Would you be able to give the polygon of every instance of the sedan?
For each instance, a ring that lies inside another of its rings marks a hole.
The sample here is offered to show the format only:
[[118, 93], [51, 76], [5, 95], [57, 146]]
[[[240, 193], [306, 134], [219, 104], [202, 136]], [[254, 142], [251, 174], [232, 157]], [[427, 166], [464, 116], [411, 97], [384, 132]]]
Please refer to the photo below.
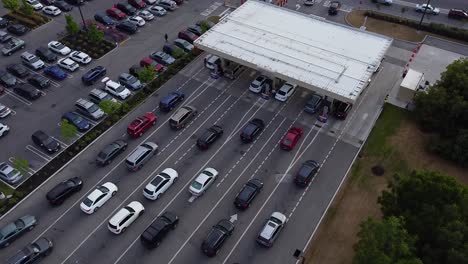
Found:
[[128, 21], [129, 21], [133, 23], [139, 27], [141, 27], [145, 25], [146, 23], [144, 19], [139, 16], [133, 16], [128, 19]]
[[97, 156], [96, 161], [97, 164], [103, 166], [110, 164], [114, 158], [115, 158], [120, 154], [126, 150], [128, 145], [126, 141], [122, 140], [117, 140], [106, 146], [103, 150], [101, 150]]
[[286, 83], [282, 85], [280, 89], [276, 92], [275, 97], [278, 101], [284, 102], [286, 101], [292, 96], [296, 89], [297, 85], [288, 83]]
[[61, 14], [61, 10], [58, 8], [54, 6], [45, 6], [42, 10], [44, 14], [50, 15], [53, 16], [57, 16]]
[[263, 130], [265, 126], [263, 120], [256, 118], [249, 121], [249, 122], [243, 129], [240, 135], [241, 140], [245, 143], [249, 143], [253, 141]]
[[30, 215], [26, 215], [0, 228], [0, 247], [5, 247], [9, 246], [12, 242], [18, 238], [26, 232], [31, 230], [37, 225], [37, 221], [35, 217]]
[[197, 141], [197, 145], [200, 149], [205, 150], [209, 148], [215, 141], [223, 135], [223, 128], [217, 125], [213, 125], [213, 126], [209, 128], [199, 137]]
[[0, 163], [0, 179], [10, 184], [16, 184], [21, 181], [22, 177], [23, 177], [21, 173], [13, 167], [8, 164], [4, 162]]
[[41, 97], [42, 95], [42, 93], [37, 89], [31, 85], [27, 83], [21, 83], [17, 85], [13, 88], [13, 89], [15, 93], [29, 100], [35, 100]]
[[21, 64], [11, 64], [6, 67], [6, 68], [8, 72], [19, 78], [23, 78], [28, 76], [30, 74], [27, 68]]
[[74, 112], [67, 112], [62, 115], [62, 119], [68, 121], [68, 123], [76, 127], [78, 130], [79, 131], [83, 132], [88, 130], [90, 128], [90, 124], [87, 120], [82, 118], [81, 116]]
[[262, 182], [258, 179], [252, 179], [247, 182], [239, 192], [236, 197], [234, 201], [234, 204], [237, 208], [242, 209], [246, 209], [250, 207], [250, 205], [254, 199], [260, 192], [263, 187], [263, 182]]
[[25, 34], [28, 30], [26, 27], [20, 24], [11, 24], [7, 26], [7, 31], [15, 35], [20, 36]]
[[4, 118], [8, 116], [11, 112], [11, 109], [3, 104], [1, 102], [0, 104], [0, 118]]
[[45, 74], [55, 79], [60, 80], [67, 78], [67, 73], [63, 71], [60, 67], [56, 65], [52, 65], [45, 68], [44, 69], [44, 74]]
[[97, 81], [100, 78], [106, 75], [107, 71], [107, 70], [105, 67], [101, 66], [96, 66], [85, 73], [81, 78], [84, 84], [85, 83], [87, 85], [91, 85]]
[[37, 56], [41, 59], [45, 61], [50, 63], [55, 61], [57, 59], [57, 55], [52, 52], [47, 48], [43, 47], [38, 47], [35, 52], [36, 56]]
[[134, 76], [128, 73], [123, 73], [121, 74], [120, 74], [118, 79], [119, 83], [132, 90], [138, 90], [142, 88], [143, 86], [141, 82]]
[[142, 0], [128, 0], [128, 3], [134, 7], [138, 9], [142, 9], [146, 8], [146, 3]]
[[194, 33], [187, 30], [183, 31], [180, 31], [178, 34], [178, 38], [181, 39], [188, 41], [190, 44], [194, 44], [193, 43], [199, 36], [195, 34]]
[[102, 12], [98, 13], [97, 12], [94, 16], [94, 18], [96, 21], [101, 23], [107, 26], [114, 25], [115, 23], [116, 22], [109, 17], [109, 16]]
[[114, 7], [106, 10], [107, 15], [117, 20], [122, 20], [126, 18], [126, 14], [124, 13], [120, 10]]
[[305, 112], [313, 114], [319, 111], [321, 108], [324, 102], [323, 98], [322, 96], [315, 93], [313, 93], [307, 102], [304, 109]]
[[230, 221], [226, 219], [222, 219], [214, 226], [212, 228], [203, 241], [201, 247], [202, 252], [206, 255], [210, 257], [216, 256], [220, 249], [228, 237], [231, 236], [234, 230], [234, 224]]
[[450, 9], [448, 13], [448, 17], [451, 18], [464, 20], [462, 19], [468, 19], [468, 11], [461, 9]]
[[163, 65], [158, 63], [152, 59], [148, 57], [144, 58], [140, 61], [140, 66], [143, 67], [153, 67], [156, 72], [162, 72], [164, 70], [164, 66]]
[[0, 138], [7, 135], [8, 134], [10, 129], [7, 125], [0, 123]]
[[174, 44], [178, 47], [182, 49], [186, 52], [191, 52], [194, 48], [194, 46], [192, 44], [185, 40], [181, 39], [176, 39], [175, 41], [174, 39]]
[[172, 185], [172, 184], [176, 182], [178, 178], [178, 172], [171, 168], [165, 168], [162, 172], [155, 176], [151, 182], [146, 185], [143, 191], [143, 195], [148, 199], [152, 200], [156, 200], [160, 198], [162, 194], [166, 192]]
[[50, 80], [47, 78], [39, 74], [34, 74], [33, 76], [27, 79], [28, 82], [37, 88], [41, 89], [45, 89], [49, 87], [50, 85]]
[[95, 212], [102, 206], [112, 197], [117, 193], [118, 189], [116, 185], [111, 182], [106, 182], [93, 191], [81, 202], [80, 207], [83, 212], [87, 214], [91, 214]]
[[78, 177], [74, 177], [59, 183], [59, 184], [55, 185], [46, 195], [46, 198], [52, 206], [53, 205], [58, 205], [62, 204], [65, 200], [73, 194], [81, 190], [83, 185], [83, 181]]
[[187, 27], [187, 31], [191, 32], [198, 36], [201, 36], [203, 34], [203, 30], [200, 26], [194, 25]]
[[170, 55], [162, 51], [157, 51], [150, 54], [150, 58], [161, 64], [162, 64], [166, 66], [173, 64], [175, 62], [175, 58], [174, 58]]
[[137, 138], [135, 137], [140, 137], [142, 136], [144, 132], [156, 124], [157, 118], [152, 112], [147, 112], [149, 113], [146, 113], [142, 116], [140, 116], [133, 120], [127, 128], [127, 134], [132, 137]]
[[213, 168], [206, 168], [206, 169], [202, 171], [192, 183], [189, 188], [189, 192], [193, 195], [195, 196], [199, 196], [203, 195], [206, 191], [212, 184], [215, 180], [218, 175], [218, 171], [217, 171]]
[[79, 67], [79, 66], [76, 62], [69, 58], [63, 58], [59, 60], [57, 64], [62, 68], [72, 72], [76, 71]]
[[[53, 244], [51, 240], [42, 236], [41, 238], [37, 239], [34, 243], [30, 243], [17, 252], [4, 263], [15, 263], [15, 264], [19, 263], [23, 264], [37, 263], [42, 259], [49, 255], [53, 248]], [[27, 260], [27, 262], [22, 261], [23, 260]], [[19, 259], [21, 262], [18, 262]]]
[[311, 160], [306, 160], [302, 165], [294, 179], [294, 181], [298, 186], [305, 187], [309, 184], [317, 172], [320, 167], [319, 163], [317, 161]]
[[2, 70], [0, 70], [0, 84], [1, 84], [6, 87], [11, 87], [15, 85], [16, 85], [17, 81], [16, 77], [15, 77], [6, 71]]
[[301, 137], [303, 133], [303, 130], [297, 127], [294, 127], [290, 128], [286, 135], [285, 135], [281, 141], [280, 146], [283, 149], [288, 151], [294, 149], [295, 146]]
[[132, 201], [131, 203], [121, 209], [109, 220], [108, 224], [108, 228], [111, 232], [115, 234], [119, 234], [125, 232], [126, 228], [130, 226], [139, 216], [143, 215], [145, 208], [140, 202], [136, 201]]
[[125, 33], [129, 34], [133, 34], [137, 32], [138, 30], [138, 26], [134, 24], [134, 23], [127, 20], [128, 21], [123, 21], [116, 25], [116, 29], [117, 29]]
[[54, 4], [53, 5], [58, 8], [62, 11], [67, 12], [71, 11], [73, 8], [74, 7], [70, 5], [63, 0], [55, 0]]
[[137, 15], [147, 21], [150, 21], [154, 19], [154, 15], [150, 12], [146, 10], [142, 10], [144, 11], [139, 11]]
[[27, 3], [31, 6], [32, 6], [35, 11], [41, 10], [43, 7], [43, 5], [36, 0], [26, 0]]
[[86, 64], [90, 63], [92, 59], [91, 58], [89, 55], [83, 52], [79, 51], [74, 51], [70, 53], [69, 57], [73, 60], [77, 62], [82, 64]]
[[147, 10], [150, 12], [154, 15], [157, 16], [163, 16], [167, 14], [167, 12], [163, 7], [157, 6], [152, 6]]
[[41, 130], [37, 130], [37, 131], [33, 133], [31, 137], [33, 142], [41, 148], [49, 153], [53, 153], [57, 152], [60, 148], [60, 143], [54, 138], [47, 134], [43, 131]]
[[57, 41], [52, 41], [48, 43], [48, 48], [54, 52], [58, 53], [64, 56], [69, 54], [71, 51], [71, 49], [63, 44]]

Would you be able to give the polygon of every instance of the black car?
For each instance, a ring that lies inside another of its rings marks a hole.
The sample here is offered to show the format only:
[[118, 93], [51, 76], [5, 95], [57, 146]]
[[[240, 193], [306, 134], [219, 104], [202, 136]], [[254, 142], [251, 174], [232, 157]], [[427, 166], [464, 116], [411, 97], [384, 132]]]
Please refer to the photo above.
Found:
[[44, 237], [42, 237], [33, 243], [29, 244], [7, 260], [4, 264], [26, 264], [35, 263], [39, 260], [49, 255], [53, 248], [53, 244], [51, 240]]
[[97, 156], [96, 161], [97, 164], [102, 166], [110, 164], [114, 158], [118, 156], [121, 153], [126, 150], [128, 143], [123, 140], [117, 140], [108, 145], [102, 150], [101, 150]]
[[201, 27], [197, 25], [192, 25], [187, 28], [187, 31], [191, 32], [197, 35], [197, 36], [201, 36], [203, 33], [203, 31]]
[[18, 36], [24, 35], [27, 31], [28, 31], [26, 27], [20, 24], [11, 24], [7, 26], [8, 33], [9, 32]]
[[57, 152], [60, 148], [60, 145], [58, 141], [41, 130], [38, 130], [32, 134], [32, 141], [37, 145], [49, 153], [53, 153]]
[[223, 128], [217, 125], [213, 125], [213, 126], [209, 128], [199, 137], [197, 141], [197, 145], [200, 149], [204, 150], [209, 148], [218, 138], [222, 136], [223, 132]]
[[33, 76], [27, 79], [28, 82], [37, 88], [41, 89], [45, 89], [49, 87], [50, 85], [50, 80], [47, 78], [39, 74], [34, 74]]
[[336, 100], [335, 100], [333, 104], [333, 112], [335, 117], [339, 119], [346, 119], [347, 116], [352, 107], [352, 104], [349, 103]]
[[129, 69], [129, 73], [136, 77], [138, 77], [138, 73], [144, 69], [144, 68], [139, 65], [135, 64], [136, 65], [132, 65]]
[[40, 98], [42, 94], [40, 93], [42, 92], [31, 85], [27, 83], [19, 83], [21, 84], [17, 84], [14, 88], [14, 92], [23, 97], [30, 100], [34, 100]]
[[29, 72], [27, 68], [21, 64], [11, 64], [6, 67], [7, 71], [17, 77], [22, 78], [27, 77], [29, 74]]
[[241, 140], [245, 143], [247, 143], [251, 142], [261, 133], [265, 126], [263, 121], [260, 119], [254, 118], [256, 119], [251, 120], [243, 129], [240, 135]]
[[133, 34], [137, 32], [138, 28], [135, 24], [129, 21], [123, 21], [116, 25], [116, 28], [121, 31], [128, 34]]
[[90, 85], [94, 84], [97, 80], [107, 74], [107, 70], [105, 67], [101, 66], [97, 66], [87, 71], [82, 77], [83, 84]]
[[0, 28], [4, 28], [8, 26], [9, 22], [9, 20], [5, 18], [0, 17]]
[[237, 208], [242, 209], [247, 209], [250, 205], [253, 200], [260, 192], [263, 187], [263, 182], [262, 182], [258, 179], [251, 179], [245, 184], [241, 190], [237, 195], [234, 201], [234, 204]]
[[323, 97], [315, 93], [311, 95], [311, 96], [307, 102], [304, 109], [305, 112], [313, 114], [319, 111], [323, 103]]
[[54, 205], [58, 205], [62, 204], [65, 200], [67, 198], [72, 195], [72, 194], [81, 190], [83, 182], [82, 181], [79, 177], [75, 177], [60, 183], [50, 190], [46, 195], [46, 197], [50, 204]]
[[125, 13], [126, 15], [131, 16], [135, 15], [137, 11], [137, 9], [131, 5], [127, 3], [118, 3], [114, 6], [118, 9]]
[[53, 5], [55, 1], [56, 0], [40, 0], [41, 3], [47, 6]]
[[294, 179], [294, 182], [299, 186], [306, 187], [313, 178], [317, 172], [320, 166], [318, 162], [313, 160], [306, 160], [302, 165]]
[[178, 223], [179, 219], [176, 215], [170, 212], [164, 212], [161, 216], [157, 217], [155, 221], [140, 235], [140, 240], [145, 247], [150, 248], [154, 248], [160, 245], [161, 241], [169, 232], [171, 230], [175, 229]]
[[11, 74], [6, 71], [2, 70], [0, 70], [0, 84], [1, 84], [6, 87], [11, 87], [15, 85], [16, 85], [17, 81], [16, 77], [15, 77]]
[[233, 223], [228, 220], [224, 219], [218, 222], [211, 230], [203, 241], [201, 247], [201, 249], [206, 256], [212, 257], [216, 255], [225, 241], [232, 233], [234, 229]]
[[57, 61], [57, 55], [51, 51], [47, 48], [43, 47], [40, 47], [36, 49], [35, 53], [38, 57], [44, 61], [48, 62], [50, 63], [55, 61], [56, 59]]
[[72, 5], [79, 6], [84, 4], [84, 0], [66, 0], [67, 3]]
[[448, 17], [451, 18], [464, 20], [462, 19], [468, 19], [468, 11], [461, 9], [450, 9], [448, 13]]
[[73, 8], [74, 7], [70, 5], [63, 0], [56, 0], [53, 5], [60, 9], [62, 11], [67, 12], [72, 10]]
[[94, 18], [96, 21], [101, 23], [105, 25], [114, 25], [115, 23], [115, 21], [111, 19], [108, 15], [103, 12], [99, 12], [101, 13], [96, 13], [94, 16]]
[[341, 4], [339, 1], [331, 1], [330, 4], [328, 11], [328, 14], [331, 15], [337, 15], [339, 8], [340, 10]]

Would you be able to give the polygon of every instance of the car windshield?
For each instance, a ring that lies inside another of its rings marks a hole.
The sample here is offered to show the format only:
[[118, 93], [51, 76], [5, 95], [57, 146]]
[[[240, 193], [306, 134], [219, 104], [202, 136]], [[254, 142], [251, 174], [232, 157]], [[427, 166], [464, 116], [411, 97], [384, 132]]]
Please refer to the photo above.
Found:
[[285, 138], [283, 141], [284, 144], [287, 145], [291, 145], [292, 144], [292, 140], [288, 138]]
[[280, 95], [286, 95], [286, 92], [283, 90], [279, 90], [278, 93]]
[[163, 172], [159, 174], [161, 175], [159, 176], [161, 176], [166, 179], [170, 179], [170, 176], [167, 174]]
[[239, 194], [238, 198], [241, 200], [245, 200], [244, 201], [248, 199], [254, 191], [254, 189], [252, 187], [248, 186], [246, 186]]
[[130, 207], [128, 206], [123, 207], [130, 212], [133, 213], [136, 211], [134, 210]]
[[300, 175], [305, 177], [309, 175], [312, 172], [313, 168], [309, 166], [302, 166], [299, 172], [297, 173]]
[[58, 43], [55, 47], [58, 49], [63, 49], [65, 47], [62, 43]]
[[21, 229], [25, 227], [25, 222], [24, 224], [23, 220], [19, 219], [14, 222], [17, 228], [17, 229]]
[[192, 184], [192, 187], [195, 189], [200, 190], [201, 189], [203, 185], [200, 183], [196, 181], [195, 180]]
[[30, 57], [30, 63], [34, 63], [40, 60], [36, 57], [32, 57], [31, 59]]
[[255, 124], [249, 123], [245, 129], [245, 134], [249, 134], [253, 133], [254, 129], [255, 131], [256, 126]]
[[107, 157], [107, 153], [106, 153], [102, 151], [98, 154], [98, 158], [105, 159]]
[[93, 205], [93, 201], [88, 198], [87, 197], [84, 201], [83, 199], [83, 204], [84, 204], [89, 207]]
[[104, 193], [108, 193], [110, 190], [104, 186], [100, 186], [98, 189], [102, 192]]
[[88, 111], [91, 113], [95, 112], [99, 110], [99, 107], [95, 104], [92, 105], [92, 106], [88, 108]]
[[35, 0], [31, 1], [30, 0], [30, 4], [35, 5], [39, 4], [39, 2]]
[[84, 120], [79, 116], [77, 115], [73, 118], [73, 122], [76, 123], [80, 123]]
[[124, 91], [124, 87], [120, 85], [114, 90], [118, 93], [120, 93]]
[[45, 145], [47, 145], [51, 144], [55, 142], [53, 138], [52, 137], [48, 137], [44, 142]]
[[211, 177], [215, 176], [210, 172], [206, 170], [202, 172], [204, 173], [203, 174], [207, 175]]

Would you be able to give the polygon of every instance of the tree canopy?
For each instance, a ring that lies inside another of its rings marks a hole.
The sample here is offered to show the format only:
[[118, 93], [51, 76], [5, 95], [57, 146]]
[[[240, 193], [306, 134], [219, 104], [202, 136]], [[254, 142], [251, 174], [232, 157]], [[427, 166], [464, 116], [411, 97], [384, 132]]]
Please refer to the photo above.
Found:
[[71, 15], [65, 15], [66, 23], [66, 29], [68, 34], [71, 35], [76, 35], [80, 30], [78, 23], [77, 23]]

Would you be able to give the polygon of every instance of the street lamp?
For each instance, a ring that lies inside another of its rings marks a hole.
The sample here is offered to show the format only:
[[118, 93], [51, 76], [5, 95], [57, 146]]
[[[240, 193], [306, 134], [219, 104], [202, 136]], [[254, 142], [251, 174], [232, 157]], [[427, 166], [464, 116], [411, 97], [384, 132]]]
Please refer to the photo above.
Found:
[[421, 26], [421, 25], [423, 21], [425, 15], [427, 11], [427, 7], [429, 6], [430, 2], [430, 0], [428, 0], [427, 3], [426, 8], [424, 8], [422, 16], [417, 28], [419, 31]]
[[[83, 15], [81, 8], [81, 4], [79, 3], [78, 2], [78, 7], [81, 18], [83, 23], [83, 28], [84, 26], [85, 31], [88, 31]], [[82, 2], [83, 4], [85, 3], [83, 2]]]

